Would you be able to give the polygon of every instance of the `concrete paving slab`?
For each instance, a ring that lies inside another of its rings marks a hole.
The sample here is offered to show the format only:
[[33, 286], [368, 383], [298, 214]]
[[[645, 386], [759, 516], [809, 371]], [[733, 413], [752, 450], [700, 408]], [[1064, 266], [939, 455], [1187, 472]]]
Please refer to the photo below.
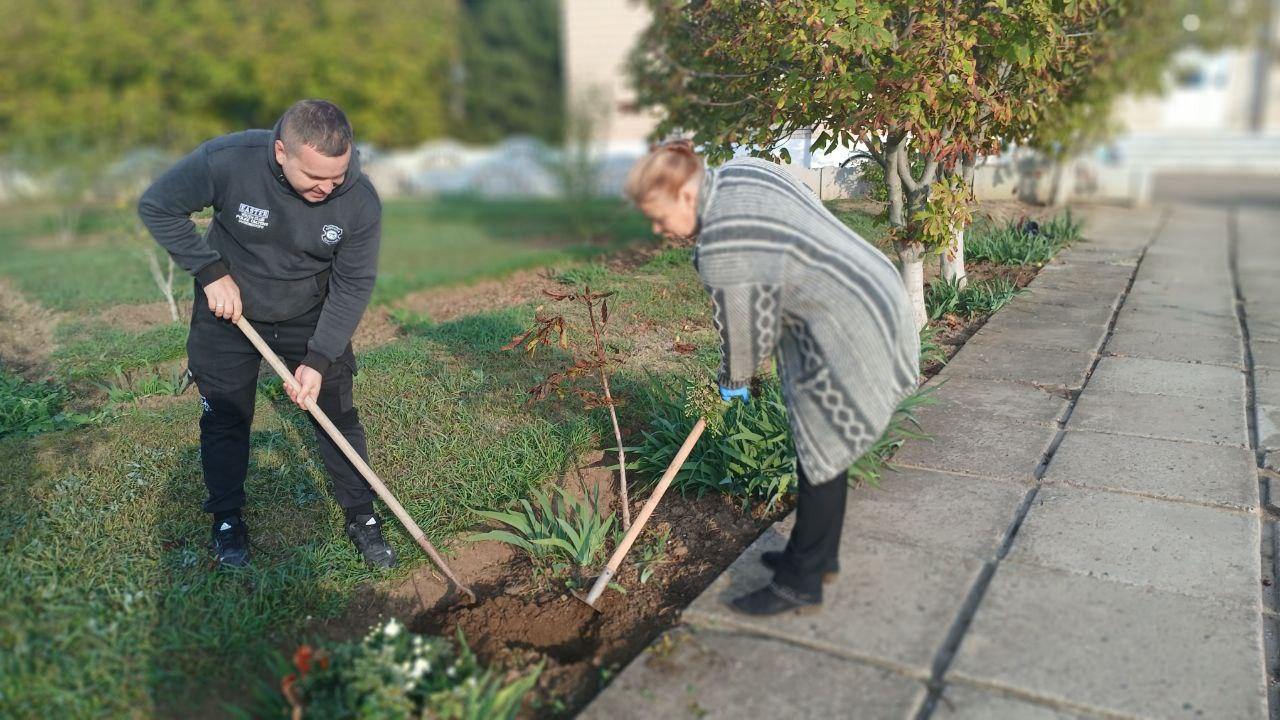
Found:
[[1135, 282], [1158, 281], [1173, 287], [1194, 287], [1198, 288], [1213, 287], [1231, 288], [1233, 283], [1231, 276], [1225, 265], [1209, 267], [1198, 267], [1190, 264], [1182, 266], [1167, 262], [1154, 262], [1149, 265], [1144, 259], [1135, 276]]
[[1100, 716], [1059, 709], [997, 694], [992, 690], [976, 688], [968, 685], [953, 683], [944, 690], [942, 698], [936, 705], [931, 717], [943, 720], [1091, 720]]
[[1030, 383], [1039, 386], [1075, 389], [1082, 387], [1085, 374], [1093, 359], [1091, 354], [1065, 350], [1051, 352], [1003, 340], [997, 341], [980, 333], [964, 346], [941, 371], [941, 377], [966, 377], [993, 380]]
[[735, 632], [679, 629], [670, 632], [628, 666], [578, 717], [603, 720], [651, 720], [655, 718], [686, 718], [690, 720], [803, 717], [850, 717], [892, 720], [909, 718], [925, 693], [923, 683], [880, 669], [804, 648], [782, 641]]
[[1004, 480], [1025, 481], [1031, 479], [1049, 444], [1056, 435], [1057, 429], [1024, 421], [1016, 421], [986, 416], [973, 416], [962, 419], [954, 418], [944, 425], [924, 426], [933, 439], [908, 441], [892, 459], [897, 466], [939, 470]]
[[1241, 446], [1248, 444], [1243, 406], [1238, 397], [1216, 398], [1191, 398], [1121, 392], [1091, 393], [1086, 388], [1074, 410], [1068, 428], [1119, 433], [1153, 438]]
[[[1265, 313], [1248, 313], [1246, 317], [1251, 339], [1276, 341], [1280, 339], [1280, 314], [1275, 313], [1274, 308]], [[1280, 274], [1275, 281], [1280, 284]]]
[[1126, 357], [1139, 357], [1190, 363], [1200, 363], [1236, 367], [1240, 367], [1242, 354], [1239, 338], [1171, 333], [1155, 330], [1135, 331], [1131, 329], [1122, 334], [1113, 334], [1106, 344], [1105, 354]]
[[[863, 485], [851, 491], [844, 527], [857, 536], [847, 542], [864, 542], [863, 537], [882, 539], [904, 544], [939, 548], [986, 559], [994, 557], [1030, 486], [916, 469], [903, 469], [885, 473], [878, 489]], [[946, 522], [938, 522], [945, 515]]]
[[1234, 297], [1219, 287], [1211, 290], [1197, 291], [1182, 289], [1177, 291], [1146, 289], [1132, 289], [1125, 301], [1125, 307], [1159, 310], [1166, 310], [1176, 308], [1185, 308], [1194, 312], [1226, 318], [1235, 318], [1235, 308]]
[[1096, 490], [1054, 486], [1040, 489], [1008, 555], [1009, 560], [1070, 571], [1082, 574], [1251, 606], [1257, 604], [1261, 588], [1258, 518], [1238, 512]]
[[958, 651], [947, 679], [1007, 687], [1048, 699], [1131, 716], [1162, 718], [1267, 718], [1265, 667], [1258, 611], [1192, 597], [1004, 561], [998, 569]]
[[1280, 370], [1280, 341], [1275, 341], [1251, 338], [1251, 348], [1255, 368], [1274, 370]]
[[1006, 316], [1012, 319], [1024, 319], [1047, 320], [1106, 326], [1115, 312], [1113, 306], [1104, 303], [1094, 296], [1071, 291], [1041, 289], [1037, 291], [1025, 292], [999, 311], [1000, 316]]
[[1130, 267], [1101, 265], [1095, 263], [1086, 268], [1083, 263], [1071, 264], [1053, 264], [1045, 266], [1027, 286], [1032, 289], [1050, 289], [1084, 291], [1093, 292], [1104, 297], [1112, 293], [1118, 294], [1124, 291], [1128, 285], [1133, 272]]
[[1247, 448], [1209, 445], [1074, 430], [1068, 430], [1050, 462], [1044, 477], [1045, 483], [1062, 483], [1091, 488], [1117, 490], [1155, 497], [1252, 511], [1258, 507], [1258, 492], [1253, 454]]
[[765, 550], [781, 550], [786, 544], [784, 533], [770, 529], [684, 611], [684, 621], [694, 626], [746, 631], [787, 640], [852, 659], [873, 662], [921, 679], [928, 679], [934, 657], [984, 562], [975, 557], [857, 536], [852, 527], [842, 541], [840, 557], [841, 571], [836, 581], [824, 587], [824, 609], [813, 615], [787, 615], [764, 619], [734, 614], [725, 603], [741, 594], [763, 587], [771, 580], [771, 574], [758, 560]]
[[1051, 304], [1063, 307], [1081, 310], [1105, 311], [1109, 314], [1118, 304], [1120, 296], [1119, 292], [1101, 292], [1079, 289], [1066, 289], [1055, 287], [1026, 287], [1010, 304], [1005, 306], [1002, 311], [1020, 303]]
[[1267, 450], [1280, 450], [1280, 371], [1266, 370], [1255, 370], [1255, 387], [1257, 399], [1256, 411], [1259, 446]]
[[1096, 352], [1107, 332], [1107, 326], [1103, 323], [1058, 322], [1053, 320], [1024, 317], [1016, 318], [998, 313], [982, 328], [980, 334], [988, 335], [994, 340], [1002, 340], [1052, 350], [1062, 349], [1083, 352]]
[[1163, 333], [1201, 335], [1233, 339], [1239, 337], [1238, 322], [1234, 316], [1215, 315], [1186, 308], [1167, 308], [1131, 307], [1125, 306], [1118, 313], [1115, 331], [1117, 335], [1133, 331], [1150, 331], [1155, 330]]
[[1121, 391], [1134, 393], [1216, 398], [1234, 397], [1244, 404], [1245, 377], [1242, 371], [1233, 368], [1140, 358], [1102, 357], [1096, 367], [1087, 390], [1091, 393]]
[[1025, 420], [1047, 425], [1055, 425], [1067, 409], [1068, 401], [1064, 395], [1046, 391], [1028, 384], [959, 377], [936, 378], [928, 384], [934, 404], [916, 410], [916, 417], [926, 431], [953, 423], [955, 418], [982, 415], [1014, 420]]
[[1144, 274], [1140, 273], [1135, 275], [1131, 290], [1142, 292], [1156, 292], [1173, 294], [1186, 293], [1196, 295], [1207, 295], [1222, 294], [1234, 298], [1234, 292], [1230, 281], [1224, 284], [1220, 278], [1216, 277], [1210, 279], [1166, 278], [1156, 274]]

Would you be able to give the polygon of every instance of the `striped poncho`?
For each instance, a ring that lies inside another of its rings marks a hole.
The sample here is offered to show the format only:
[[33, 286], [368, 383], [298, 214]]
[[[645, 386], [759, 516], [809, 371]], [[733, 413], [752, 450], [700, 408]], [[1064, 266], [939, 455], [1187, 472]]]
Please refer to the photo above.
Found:
[[846, 471], [884, 432], [896, 407], [918, 384], [918, 340], [905, 287], [893, 262], [832, 215], [810, 191], [778, 165], [757, 159], [735, 159], [706, 174], [698, 200], [699, 235], [693, 259], [714, 306], [714, 322], [722, 341], [721, 385], [733, 388], [745, 386], [763, 361], [776, 352], [797, 455], [810, 482], [823, 483]]

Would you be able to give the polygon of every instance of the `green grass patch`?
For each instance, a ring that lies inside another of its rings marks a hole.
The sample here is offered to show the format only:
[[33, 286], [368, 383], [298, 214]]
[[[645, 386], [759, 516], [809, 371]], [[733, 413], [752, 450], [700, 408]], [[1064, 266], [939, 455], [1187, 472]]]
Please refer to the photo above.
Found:
[[1081, 224], [1073, 218], [1069, 211], [1041, 224], [1023, 219], [1009, 221], [1001, 225], [976, 224], [965, 242], [965, 254], [968, 261], [985, 261], [1000, 265], [1044, 265], [1058, 252], [1080, 236]]
[[59, 334], [62, 344], [52, 357], [61, 374], [69, 380], [113, 380], [117, 374], [141, 368], [147, 368], [185, 357], [188, 324], [179, 322], [135, 333], [107, 327], [76, 324], [59, 328]]
[[985, 280], [970, 282], [962, 290], [956, 282], [937, 278], [930, 282], [926, 289], [926, 305], [930, 320], [936, 321], [949, 314], [955, 314], [967, 319], [982, 315], [994, 313], [1023, 291], [1014, 283], [1006, 278], [996, 277]]
[[11, 435], [26, 435], [74, 427], [92, 421], [89, 416], [66, 410], [71, 398], [70, 392], [63, 386], [49, 382], [30, 382], [16, 375], [10, 374], [0, 367], [0, 438]]
[[[58, 433], [0, 440], [0, 490], [7, 500], [0, 509], [0, 642], [12, 651], [0, 654], [0, 716], [78, 717], [164, 714], [182, 709], [184, 697], [209, 698], [216, 688], [244, 687], [261, 671], [258, 662], [281, 643], [305, 636], [309, 619], [338, 616], [359, 584], [385, 577], [365, 568], [341, 532], [340, 514], [323, 489], [326, 482], [309, 422], [283, 399], [258, 398], [246, 511], [254, 542], [254, 565], [245, 572], [211, 572], [207, 562], [208, 518], [198, 507], [204, 493], [200, 472], [197, 400], [135, 410], [94, 434]], [[425, 338], [409, 338], [362, 355], [355, 393], [369, 435], [373, 465], [433, 541], [442, 542], [475, 523], [470, 508], [504, 507], [541, 487], [598, 442], [597, 424], [584, 415], [558, 416], [525, 407], [522, 386], [531, 369], [507, 360], [505, 368], [479, 372], [466, 363], [468, 350]], [[425, 561], [409, 536], [389, 521], [389, 539], [403, 561], [400, 576]]]
[[883, 251], [887, 251], [886, 240], [888, 229], [887, 219], [881, 214], [874, 214], [858, 209], [850, 207], [847, 201], [831, 201], [826, 203], [828, 208], [834, 215], [868, 242], [879, 248]]
[[[640, 215], [620, 201], [602, 200], [571, 206], [566, 202], [539, 200], [487, 201], [465, 198], [452, 198], [437, 200], [394, 200], [384, 204], [383, 239], [378, 283], [374, 295], [374, 303], [387, 303], [416, 290], [506, 274], [521, 269], [588, 259], [650, 236], [648, 225]], [[576, 228], [583, 213], [596, 232], [590, 237], [582, 237]]]
[[[587, 259], [650, 236], [649, 224], [624, 202], [609, 199], [573, 204], [548, 200], [489, 201], [466, 198], [388, 200], [385, 204], [379, 278], [373, 302], [386, 303], [416, 290], [505, 274], [523, 268]], [[24, 215], [0, 228], [0, 275], [15, 283], [23, 293], [50, 308], [69, 311], [86, 311], [115, 305], [162, 301], [162, 297], [150, 276], [144, 252], [154, 247], [144, 234], [139, 234], [133, 207], [91, 209], [81, 215], [76, 229], [79, 234], [68, 241], [57, 238], [56, 208]], [[174, 281], [178, 301], [191, 300], [193, 283], [181, 270]], [[579, 232], [584, 223], [593, 231], [588, 238]]]

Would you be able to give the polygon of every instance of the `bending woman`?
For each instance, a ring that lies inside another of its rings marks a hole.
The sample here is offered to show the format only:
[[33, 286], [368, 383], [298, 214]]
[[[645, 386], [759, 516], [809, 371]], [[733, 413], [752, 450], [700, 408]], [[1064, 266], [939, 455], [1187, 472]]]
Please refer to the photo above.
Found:
[[918, 379], [918, 338], [905, 288], [892, 261], [833, 216], [809, 190], [778, 165], [758, 159], [736, 159], [709, 171], [687, 143], [666, 143], [634, 166], [626, 186], [627, 195], [653, 223], [654, 232], [671, 237], [697, 236], [693, 262], [712, 301], [715, 326], [721, 337], [720, 393], [726, 402], [749, 400], [749, 382], [759, 366], [775, 353], [798, 460], [798, 495], [795, 526], [785, 551], [765, 553], [761, 561], [775, 572], [771, 584], [731, 601], [734, 610], [753, 615], [770, 615], [793, 610], [815, 610], [822, 602], [822, 583], [835, 577], [846, 500], [848, 468], [881, 436], [898, 404], [916, 388]]

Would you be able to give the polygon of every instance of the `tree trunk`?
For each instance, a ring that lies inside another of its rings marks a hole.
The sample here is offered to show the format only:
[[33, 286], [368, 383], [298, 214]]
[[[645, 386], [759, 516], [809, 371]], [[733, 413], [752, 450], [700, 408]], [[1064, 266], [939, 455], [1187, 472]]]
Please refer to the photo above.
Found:
[[923, 262], [924, 248], [922, 244], [917, 242], [900, 242], [897, 249], [901, 265], [901, 272], [911, 305], [916, 332], [922, 331], [927, 323], [928, 317], [924, 295], [924, 266]]
[[[924, 302], [923, 263], [924, 248], [921, 243], [904, 239], [899, 240], [896, 246], [901, 264], [901, 275], [911, 303], [917, 332], [923, 329], [927, 321], [927, 314]], [[889, 202], [888, 214], [891, 227], [899, 232], [905, 228], [906, 200], [900, 169], [902, 164], [898, 156], [906, 152], [906, 146], [900, 142], [886, 145], [884, 152], [886, 162], [885, 177]]]
[[[965, 234], [968, 227], [957, 227], [953, 229], [954, 237], [951, 247], [941, 255], [939, 268], [941, 277], [947, 281], [955, 282], [961, 289], [967, 285], [967, 274], [965, 264]], [[960, 178], [969, 192], [973, 193], [976, 164], [976, 156], [972, 154], [965, 154], [960, 170]]]
[[967, 284], [967, 274], [965, 266], [965, 252], [964, 247], [965, 227], [954, 227], [954, 237], [950, 248], [941, 254], [939, 268], [942, 279], [949, 282], [955, 282], [962, 290]]

